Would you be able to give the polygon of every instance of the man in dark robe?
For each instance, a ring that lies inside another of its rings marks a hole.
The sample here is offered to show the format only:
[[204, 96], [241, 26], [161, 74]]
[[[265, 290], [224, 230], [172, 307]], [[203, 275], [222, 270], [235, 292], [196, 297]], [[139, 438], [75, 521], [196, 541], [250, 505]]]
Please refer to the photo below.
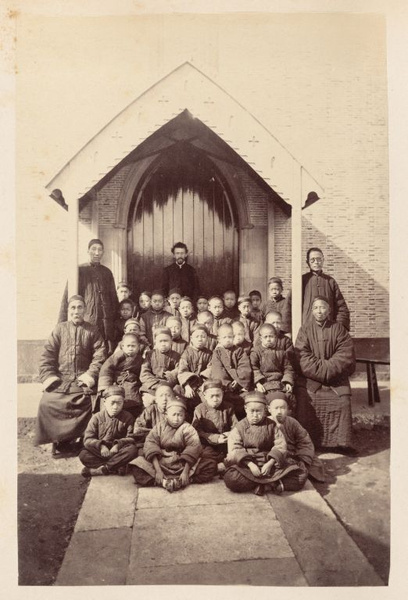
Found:
[[165, 296], [167, 297], [171, 288], [179, 288], [182, 296], [186, 296], [195, 301], [199, 295], [200, 291], [198, 277], [195, 269], [187, 263], [188, 249], [186, 245], [182, 242], [178, 242], [173, 246], [171, 250], [174, 256], [174, 263], [164, 268], [162, 282], [162, 289]]
[[[84, 316], [84, 320], [96, 326], [99, 330], [106, 344], [109, 353], [113, 352], [115, 337], [114, 323], [118, 316], [119, 305], [113, 275], [109, 268], [100, 264], [104, 253], [104, 247], [102, 241], [98, 239], [94, 239], [89, 242], [88, 247], [89, 263], [84, 264], [79, 266], [78, 292], [84, 299], [86, 308]], [[68, 297], [68, 287], [66, 286], [61, 305], [58, 322], [62, 322], [67, 320]]]

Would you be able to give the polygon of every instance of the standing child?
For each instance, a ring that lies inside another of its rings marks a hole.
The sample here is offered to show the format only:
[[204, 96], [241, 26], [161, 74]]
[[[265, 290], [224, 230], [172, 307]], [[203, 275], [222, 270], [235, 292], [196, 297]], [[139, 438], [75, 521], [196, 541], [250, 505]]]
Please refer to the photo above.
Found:
[[274, 310], [267, 313], [265, 317], [265, 324], [269, 324], [273, 325], [277, 333], [277, 348], [282, 349], [288, 352], [288, 355], [291, 362], [293, 365], [294, 357], [294, 349], [293, 344], [291, 338], [287, 335], [283, 333], [282, 329], [282, 314], [278, 311]]
[[119, 318], [115, 321], [114, 326], [114, 330], [115, 340], [114, 338], [115, 347], [122, 339], [124, 332], [125, 325], [128, 320], [133, 317], [134, 308], [134, 304], [132, 300], [128, 299], [123, 299], [119, 304]]
[[180, 355], [171, 349], [172, 340], [170, 330], [165, 327], [160, 327], [155, 330], [155, 340], [154, 349], [147, 352], [146, 357], [142, 365], [140, 377], [142, 385], [141, 389], [143, 402], [145, 407], [154, 402], [154, 390], [158, 387], [160, 383], [167, 382], [173, 387], [177, 382], [177, 377]]
[[186, 413], [186, 406], [183, 400], [175, 398], [167, 402], [164, 422], [159, 421], [147, 436], [143, 449], [144, 457], [139, 457], [132, 461], [132, 471], [136, 484], [143, 486], [160, 486], [171, 492], [186, 487], [191, 483], [204, 483], [210, 481], [217, 472], [217, 463], [213, 458], [201, 456], [203, 451], [197, 432], [190, 424], [185, 421]]
[[252, 372], [250, 362], [248, 356], [242, 348], [236, 348], [233, 343], [233, 339], [234, 335], [232, 326], [228, 324], [223, 324], [218, 331], [218, 343], [213, 353], [211, 371], [212, 369], [212, 377], [221, 381], [226, 391], [225, 397], [233, 406], [238, 419], [244, 417], [244, 401], [242, 395], [250, 389], [252, 378]]
[[264, 308], [264, 315], [271, 311], [277, 311], [281, 313], [282, 317], [282, 331], [286, 334], [291, 335], [291, 297], [289, 292], [287, 297], [282, 297], [283, 287], [282, 280], [278, 277], [271, 277], [268, 282], [268, 291], [269, 297]]
[[140, 387], [140, 373], [143, 360], [139, 351], [140, 349], [139, 340], [137, 334], [128, 333], [123, 336], [119, 350], [117, 350], [106, 360], [101, 369], [98, 381], [98, 392], [102, 393], [107, 388], [115, 384], [124, 388], [125, 393], [124, 410], [128, 411], [135, 417], [141, 413], [143, 406], [139, 391]]
[[207, 311], [208, 309], [208, 299], [203, 296], [199, 296], [196, 303], [197, 311], [197, 315], [201, 312], [203, 311]]
[[150, 308], [151, 304], [151, 293], [148, 291], [142, 291], [139, 296], [139, 316], [140, 316], [144, 313]]
[[243, 492], [252, 491], [258, 495], [262, 495], [267, 491], [281, 492], [279, 481], [290, 473], [301, 470], [297, 465], [287, 464], [286, 459], [287, 448], [284, 436], [274, 421], [267, 418], [267, 403], [264, 395], [256, 391], [245, 395], [245, 409], [246, 417], [239, 422], [232, 430], [228, 440], [228, 454], [226, 460], [227, 469], [224, 475], [224, 482], [229, 489], [234, 492]]
[[240, 321], [233, 321], [232, 325], [234, 337], [233, 341], [235, 346], [242, 349], [247, 355], [249, 358], [252, 347], [252, 343], [248, 341], [245, 337], [245, 328], [244, 324]]
[[164, 421], [164, 417], [167, 404], [168, 401], [176, 397], [170, 384], [161, 382], [155, 390], [153, 402], [143, 410], [142, 414], [136, 418], [133, 430], [133, 435], [136, 445], [139, 449], [139, 454], [141, 453], [145, 440], [148, 434], [159, 421]]
[[179, 311], [182, 323], [181, 336], [184, 339], [188, 342], [190, 341], [190, 336], [193, 325], [194, 326], [196, 319], [194, 311], [193, 303], [191, 299], [187, 297], [182, 297], [179, 307]]
[[233, 320], [239, 317], [239, 312], [237, 306], [237, 298], [236, 293], [232, 290], [227, 290], [223, 295], [224, 309], [222, 315], [223, 318], [228, 318]]
[[93, 415], [87, 427], [84, 437], [84, 449], [79, 453], [79, 458], [84, 465], [81, 474], [85, 477], [111, 474], [116, 473], [122, 474], [129, 462], [137, 456], [138, 450], [132, 437], [134, 419], [129, 413], [123, 410], [124, 398], [125, 394], [123, 388], [113, 385], [104, 390], [104, 406], [103, 410]]
[[268, 392], [272, 391], [281, 390], [291, 395], [294, 383], [294, 370], [290, 360], [286, 351], [278, 347], [277, 340], [277, 333], [274, 327], [269, 324], [265, 324], [260, 327], [259, 336], [260, 343], [255, 344], [250, 355], [250, 360], [254, 375], [254, 382], [257, 390], [262, 393], [266, 394], [269, 400]]
[[287, 446], [287, 462], [298, 466], [300, 470], [292, 473], [283, 478], [280, 483], [281, 487], [281, 491], [296, 491], [301, 489], [304, 485], [309, 475], [318, 481], [323, 482], [325, 481], [324, 467], [322, 461], [316, 457], [313, 443], [308, 433], [296, 419], [288, 415], [288, 405], [284, 392], [275, 391], [270, 393], [270, 399], [268, 408], [271, 418], [282, 432], [285, 438]]
[[233, 320], [229, 318], [224, 318], [222, 315], [224, 308], [223, 300], [218, 296], [212, 296], [209, 300], [209, 312], [211, 312], [214, 318], [214, 321], [211, 333], [217, 337], [218, 329], [221, 325], [226, 323], [230, 324]]
[[180, 359], [178, 378], [183, 394], [188, 400], [188, 416], [190, 420], [195, 406], [202, 401], [199, 395], [199, 390], [205, 379], [209, 378], [211, 374], [211, 364], [212, 352], [206, 347], [207, 341], [207, 332], [205, 327], [201, 325], [196, 325], [191, 334], [190, 342]]
[[262, 324], [263, 320], [262, 302], [262, 298], [261, 293], [257, 290], [252, 290], [249, 295], [251, 302], [252, 308], [250, 313], [252, 317], [257, 323]]
[[171, 314], [164, 310], [164, 297], [161, 291], [157, 290], [152, 293], [151, 302], [151, 307], [146, 312], [141, 315], [140, 320], [141, 337], [142, 341], [149, 345], [151, 348], [153, 345], [153, 330], [159, 327], [164, 326], [167, 319]]
[[181, 337], [182, 323], [180, 316], [172, 316], [167, 318], [165, 326], [170, 330], [172, 337], [172, 350], [176, 352], [181, 355], [184, 351], [188, 344], [188, 342]]
[[[213, 456], [217, 463], [223, 463], [227, 453], [227, 441], [231, 430], [238, 422], [232, 406], [223, 400], [224, 393], [221, 380], [208, 380], [203, 385], [203, 395], [204, 401], [195, 408], [192, 425], [197, 430], [203, 447], [207, 449], [208, 456]], [[225, 470], [221, 467], [219, 471], [223, 472]]]
[[215, 348], [217, 344], [217, 336], [212, 333], [213, 326], [214, 322], [214, 318], [211, 312], [207, 311], [198, 312], [197, 319], [197, 324], [202, 325], [206, 328], [207, 332], [207, 348], [212, 352]]
[[256, 333], [259, 327], [259, 323], [251, 317], [251, 302], [249, 296], [241, 296], [238, 300], [238, 306], [239, 316], [238, 320], [244, 325], [245, 331], [245, 339], [251, 343], [253, 343]]
[[167, 299], [168, 304], [165, 309], [171, 314], [175, 316], [181, 316], [178, 310], [182, 297], [180, 288], [172, 288], [169, 292]]
[[129, 299], [131, 295], [131, 291], [127, 283], [125, 282], [121, 282], [117, 285], [116, 289], [119, 303], [120, 302]]

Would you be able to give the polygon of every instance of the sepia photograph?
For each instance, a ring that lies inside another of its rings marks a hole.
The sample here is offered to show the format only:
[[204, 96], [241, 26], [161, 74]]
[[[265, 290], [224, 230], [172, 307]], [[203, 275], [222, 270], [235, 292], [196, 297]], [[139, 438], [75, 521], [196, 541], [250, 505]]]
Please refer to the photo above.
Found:
[[390, 222], [389, 19], [379, 6], [358, 10], [327, 2], [179, 3], [44, 2], [33, 0], [5, 8], [4, 21], [13, 36], [15, 112], [16, 417], [16, 497], [18, 586], [163, 586], [222, 586], [288, 587], [361, 588], [390, 586], [391, 497], [390, 492], [391, 398], [400, 393], [390, 380]]

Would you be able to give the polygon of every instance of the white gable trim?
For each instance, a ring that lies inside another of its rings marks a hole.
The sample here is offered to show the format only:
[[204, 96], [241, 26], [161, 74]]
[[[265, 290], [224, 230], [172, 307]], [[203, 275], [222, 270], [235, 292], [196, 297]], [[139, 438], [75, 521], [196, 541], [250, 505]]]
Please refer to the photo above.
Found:
[[248, 111], [218, 85], [192, 65], [186, 62], [159, 81], [128, 106], [111, 121], [76, 154], [46, 186], [49, 191], [60, 188], [68, 205], [74, 199], [80, 198], [151, 134], [186, 109], [195, 117], [203, 122], [228, 144], [290, 205], [298, 200], [299, 182], [293, 183], [301, 172], [301, 191], [303, 204], [309, 191], [315, 191], [320, 196], [324, 195], [323, 188], [279, 141]]

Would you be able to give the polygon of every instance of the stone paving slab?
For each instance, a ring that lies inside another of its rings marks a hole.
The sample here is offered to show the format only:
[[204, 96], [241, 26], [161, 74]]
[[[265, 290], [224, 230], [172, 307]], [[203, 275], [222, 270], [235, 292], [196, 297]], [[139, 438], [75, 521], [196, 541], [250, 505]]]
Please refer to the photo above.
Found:
[[79, 514], [75, 528], [75, 532], [82, 531], [99, 530], [133, 526], [138, 490], [131, 475], [123, 477], [115, 475], [104, 477], [96, 477], [92, 478]]
[[155, 567], [136, 567], [129, 571], [126, 584], [131, 585], [242, 585], [265, 586], [308, 586], [307, 582], [295, 558], [274, 558], [270, 559], [211, 563], [191, 563], [187, 565], [175, 565]]
[[137, 509], [156, 508], [172, 508], [177, 507], [225, 504], [245, 504], [249, 501], [255, 504], [253, 506], [268, 506], [267, 498], [253, 495], [233, 493], [227, 488], [222, 480], [218, 479], [212, 481], [203, 485], [197, 484], [190, 485], [186, 488], [177, 492], [170, 493], [162, 488], [152, 487], [140, 488], [137, 505]]
[[309, 481], [301, 492], [291, 493], [285, 493], [281, 496], [268, 494], [268, 499], [274, 510], [285, 535], [310, 586], [378, 586], [385, 585], [324, 500], [317, 492]]
[[271, 507], [263, 504], [257, 506], [252, 501], [236, 505], [215, 505], [195, 507], [193, 506], [137, 510], [134, 524], [129, 565], [129, 573], [136, 568], [179, 564], [220, 562], [264, 558], [278, 558], [293, 557], [293, 553], [286, 539]]
[[126, 584], [126, 579], [131, 539], [131, 527], [105, 530], [75, 532], [72, 537], [62, 565], [57, 578], [55, 585], [60, 586], [113, 585], [122, 585]]

